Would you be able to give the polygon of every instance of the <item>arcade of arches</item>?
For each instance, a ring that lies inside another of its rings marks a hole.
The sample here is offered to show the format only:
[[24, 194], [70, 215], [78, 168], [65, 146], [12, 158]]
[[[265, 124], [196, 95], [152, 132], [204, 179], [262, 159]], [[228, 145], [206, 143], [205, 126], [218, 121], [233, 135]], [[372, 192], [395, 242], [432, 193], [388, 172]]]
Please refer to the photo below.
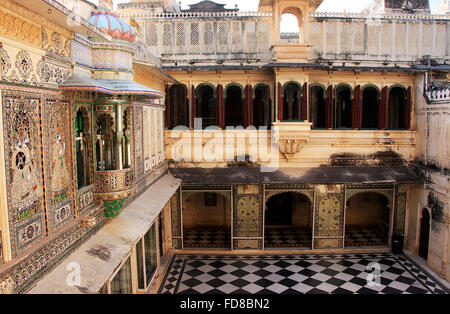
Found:
[[279, 121], [310, 121], [313, 128], [340, 129], [409, 129], [411, 121], [411, 87], [406, 88], [400, 85], [386, 86], [380, 89], [375, 85], [358, 85], [354, 88], [348, 84], [344, 83], [328, 86], [316, 83], [310, 84], [291, 81], [284, 84], [278, 83], [275, 96], [267, 84], [248, 85], [244, 87], [235, 83], [224, 85], [201, 84], [197, 86], [192, 86], [190, 92], [187, 86], [178, 84], [165, 88], [168, 95], [166, 99], [167, 105], [166, 122], [169, 129], [179, 126], [193, 127], [194, 118], [202, 118], [202, 127], [215, 126], [224, 129], [228, 126], [240, 126], [271, 127], [272, 122]]
[[312, 190], [281, 190], [277, 191], [266, 188], [265, 197], [256, 196], [263, 190], [257, 185], [244, 186], [247, 191], [240, 194], [240, 188], [221, 191], [207, 190], [206, 186], [202, 189], [185, 191], [180, 212], [183, 234], [183, 249], [206, 249], [237, 250], [247, 248], [265, 250], [305, 250], [329, 248], [336, 249], [386, 248], [390, 247], [392, 235], [405, 227], [401, 219], [405, 204], [393, 203], [391, 198], [385, 195], [393, 195], [395, 188], [379, 192], [373, 189], [341, 190], [340, 194], [323, 194], [316, 188]]

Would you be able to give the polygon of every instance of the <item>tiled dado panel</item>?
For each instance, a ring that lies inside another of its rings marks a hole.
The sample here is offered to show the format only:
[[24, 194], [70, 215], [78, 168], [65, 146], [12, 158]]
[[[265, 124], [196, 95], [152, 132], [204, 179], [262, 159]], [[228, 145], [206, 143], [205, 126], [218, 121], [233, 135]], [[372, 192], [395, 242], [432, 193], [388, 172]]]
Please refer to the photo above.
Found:
[[263, 240], [262, 240], [264, 231], [263, 228], [263, 190], [262, 186], [254, 185], [238, 185], [233, 187], [234, 197], [233, 224], [233, 249], [238, 250], [257, 249], [259, 250], [263, 248]]
[[323, 186], [321, 185], [316, 187], [315, 206], [314, 240], [314, 249], [337, 249], [343, 247], [344, 213], [344, 185], [337, 185]]
[[171, 224], [172, 240], [172, 244], [174, 249], [182, 249], [183, 245], [182, 240], [183, 240], [182, 229], [182, 216], [180, 202], [180, 191], [178, 190], [173, 196], [170, 201], [171, 213]]
[[79, 224], [66, 231], [60, 235], [54, 240], [38, 249], [20, 262], [11, 267], [6, 271], [0, 274], [0, 294], [5, 293], [24, 293], [37, 281], [50, 271], [57, 265], [59, 261], [68, 256], [78, 247], [99, 229], [104, 225], [105, 220], [102, 209], [98, 208], [91, 216], [95, 222], [93, 225]]

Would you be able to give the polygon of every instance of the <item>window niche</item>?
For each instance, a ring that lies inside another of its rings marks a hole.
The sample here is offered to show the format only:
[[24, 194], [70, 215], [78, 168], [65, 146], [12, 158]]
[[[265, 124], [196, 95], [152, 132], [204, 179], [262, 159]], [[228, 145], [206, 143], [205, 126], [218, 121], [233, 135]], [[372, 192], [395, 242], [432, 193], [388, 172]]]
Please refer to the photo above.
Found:
[[77, 185], [78, 191], [92, 183], [90, 169], [90, 153], [92, 146], [90, 139], [90, 123], [88, 111], [85, 107], [81, 107], [76, 111], [75, 124], [75, 139], [77, 174]]
[[97, 171], [105, 171], [122, 170], [131, 168], [132, 164], [132, 134], [133, 130], [132, 125], [132, 111], [130, 107], [126, 107], [122, 105], [118, 104], [117, 105], [99, 106], [105, 110], [96, 112], [96, 151]]

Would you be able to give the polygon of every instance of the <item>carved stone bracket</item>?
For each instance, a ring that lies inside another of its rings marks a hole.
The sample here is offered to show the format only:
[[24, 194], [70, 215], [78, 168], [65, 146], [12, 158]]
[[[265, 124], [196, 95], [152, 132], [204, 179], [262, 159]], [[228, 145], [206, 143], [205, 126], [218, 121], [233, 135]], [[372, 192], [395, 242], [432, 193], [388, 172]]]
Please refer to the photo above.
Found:
[[294, 158], [296, 154], [300, 153], [304, 146], [304, 145], [308, 143], [310, 138], [311, 123], [305, 122], [281, 122], [277, 123], [274, 123], [274, 131], [273, 135], [275, 140], [278, 144], [280, 152], [285, 158], [287, 160]]
[[301, 151], [303, 147], [309, 140], [310, 139], [285, 139], [279, 141], [279, 145], [280, 151], [284, 156], [287, 160], [288, 160], [292, 159], [295, 155]]

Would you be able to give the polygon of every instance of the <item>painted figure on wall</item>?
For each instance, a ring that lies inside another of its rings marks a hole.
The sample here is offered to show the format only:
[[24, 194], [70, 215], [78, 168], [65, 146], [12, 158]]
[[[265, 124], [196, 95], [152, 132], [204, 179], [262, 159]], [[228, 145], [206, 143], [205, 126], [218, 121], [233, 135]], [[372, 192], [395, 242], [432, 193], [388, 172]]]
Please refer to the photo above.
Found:
[[36, 200], [42, 193], [37, 167], [34, 156], [34, 149], [31, 138], [32, 134], [31, 130], [30, 119], [25, 112], [19, 112], [15, 115], [13, 130], [13, 149], [11, 161], [11, 168], [13, 171], [11, 195], [13, 203], [19, 206], [25, 205]]
[[53, 141], [51, 154], [52, 158], [52, 168], [51, 187], [53, 191], [58, 191], [63, 189], [69, 185], [70, 181], [69, 174], [67, 168], [67, 164], [65, 156], [66, 144], [64, 138], [64, 132], [62, 123], [61, 119], [62, 117], [55, 114], [52, 120], [52, 128], [54, 132], [54, 137]]

